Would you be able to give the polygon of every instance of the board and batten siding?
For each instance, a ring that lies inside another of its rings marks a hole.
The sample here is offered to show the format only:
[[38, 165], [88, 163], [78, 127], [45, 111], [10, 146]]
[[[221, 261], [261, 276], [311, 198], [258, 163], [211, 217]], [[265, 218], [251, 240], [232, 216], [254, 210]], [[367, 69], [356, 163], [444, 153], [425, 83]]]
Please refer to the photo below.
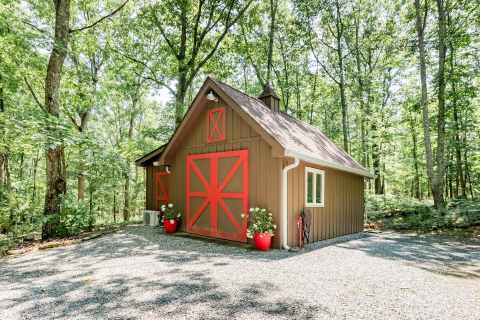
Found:
[[[186, 188], [186, 155], [227, 151], [249, 149], [249, 206], [267, 207], [272, 213], [278, 228], [277, 233], [273, 240], [273, 247], [280, 248], [281, 196], [282, 192], [281, 185], [282, 168], [293, 161], [272, 156], [272, 148], [240, 115], [225, 102], [221, 100], [217, 103], [211, 102], [202, 97], [200, 109], [180, 134], [178, 142], [171, 151], [165, 162], [171, 166], [171, 172], [167, 177], [170, 202], [174, 203], [184, 218], [180, 229], [185, 230]], [[362, 231], [364, 214], [364, 177], [328, 168], [301, 162], [298, 167], [288, 171], [288, 245], [293, 246], [298, 245], [297, 217], [305, 206], [305, 166], [325, 170], [325, 207], [308, 208], [312, 216], [310, 235], [310, 240], [313, 242]], [[223, 141], [207, 143], [207, 113], [210, 108], [225, 107], [226, 125], [226, 139]], [[159, 209], [155, 199], [156, 189], [154, 177], [156, 172], [160, 171], [162, 167], [154, 167], [150, 164], [157, 159], [152, 159], [150, 163], [146, 168], [146, 209], [155, 210]]]
[[[158, 191], [155, 182], [155, 177], [156, 173], [162, 172], [162, 167], [155, 167], [151, 165], [146, 167], [146, 177], [145, 181], [146, 187], [146, 193], [145, 202], [146, 200], [145, 208], [148, 210], [160, 210], [160, 204], [156, 200], [156, 195]], [[161, 176], [164, 180], [165, 178], [166, 186], [169, 186], [169, 175]]]
[[[252, 128], [226, 103], [221, 100], [217, 103], [210, 102], [205, 99], [199, 103], [203, 103], [200, 113], [185, 130], [177, 149], [172, 152], [166, 160], [171, 167], [171, 173], [169, 177], [169, 189], [170, 201], [174, 203], [185, 216], [186, 204], [186, 159], [188, 154], [196, 154], [247, 149], [249, 150], [249, 206], [267, 207], [273, 213], [275, 221], [280, 221], [280, 194], [282, 159], [272, 157], [272, 151], [270, 145]], [[226, 125], [226, 140], [207, 144], [207, 113], [210, 108], [225, 107]], [[280, 247], [279, 236], [274, 236], [273, 241], [273, 247]], [[185, 220], [180, 227], [185, 230]], [[147, 167], [147, 176], [149, 169]]]
[[[364, 207], [364, 178], [360, 176], [345, 172], [306, 163], [302, 161], [299, 166], [289, 171], [288, 176], [288, 210], [289, 216], [288, 223], [289, 227], [288, 232], [288, 243], [292, 246], [298, 246], [298, 238], [297, 219], [300, 213], [305, 208], [311, 212], [310, 242], [314, 242], [363, 231]], [[311, 167], [325, 171], [324, 207], [305, 207], [305, 167]]]

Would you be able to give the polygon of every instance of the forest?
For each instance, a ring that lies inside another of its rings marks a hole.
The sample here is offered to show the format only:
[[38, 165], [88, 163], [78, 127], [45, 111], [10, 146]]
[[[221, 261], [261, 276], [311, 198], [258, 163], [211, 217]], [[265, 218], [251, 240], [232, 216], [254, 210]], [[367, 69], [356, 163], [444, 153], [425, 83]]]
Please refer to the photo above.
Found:
[[318, 128], [372, 172], [375, 178], [365, 181], [367, 215], [381, 219], [387, 216], [403, 225], [409, 220], [414, 226], [430, 228], [479, 224], [480, 162], [480, 2], [465, 0], [162, 0], [0, 0], [0, 242], [11, 244], [31, 238], [66, 237], [101, 226], [140, 221], [145, 201], [144, 169], [135, 166], [136, 159], [167, 142], [184, 115], [200, 86], [208, 75], [232, 85], [256, 97], [269, 81], [281, 99], [281, 110]]

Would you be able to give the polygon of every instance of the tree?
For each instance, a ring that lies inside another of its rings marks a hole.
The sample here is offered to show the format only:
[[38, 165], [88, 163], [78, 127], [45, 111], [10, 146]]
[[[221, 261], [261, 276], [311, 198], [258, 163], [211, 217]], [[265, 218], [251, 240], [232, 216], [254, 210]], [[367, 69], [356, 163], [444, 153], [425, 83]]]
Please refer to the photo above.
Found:
[[45, 197], [44, 214], [46, 218], [46, 222], [43, 226], [42, 237], [47, 238], [55, 234], [55, 230], [58, 224], [58, 215], [61, 209], [62, 200], [66, 193], [66, 166], [62, 133], [58, 124], [60, 117], [60, 103], [59, 99], [63, 65], [67, 55], [70, 38], [71, 33], [82, 31], [94, 27], [99, 23], [119, 11], [128, 1], [125, 2], [118, 8], [111, 13], [86, 26], [74, 29], [70, 29], [70, 0], [54, 0], [54, 7], [55, 14], [54, 27], [54, 35], [52, 48], [48, 60], [45, 82], [44, 101], [43, 106], [35, 96], [35, 98], [39, 105], [48, 115], [48, 121], [46, 125], [48, 136], [46, 155], [46, 169], [47, 185]]
[[[298, 1], [298, 7], [307, 20], [308, 36], [310, 49], [317, 63], [325, 73], [338, 87], [340, 98], [342, 121], [343, 147], [346, 152], [349, 152], [349, 138], [348, 107], [346, 89], [345, 68], [347, 55], [345, 41], [347, 27], [345, 19], [347, 5], [345, 1], [339, 0], [325, 0], [315, 4], [308, 1]], [[321, 46], [326, 52], [326, 56], [330, 63], [330, 67], [321, 57], [319, 50]], [[321, 22], [320, 29], [313, 21], [317, 19]]]
[[437, 118], [437, 146], [435, 162], [436, 170], [434, 164], [432, 146], [430, 139], [430, 117], [428, 108], [427, 79], [425, 45], [425, 41], [424, 37], [427, 21], [428, 9], [428, 1], [424, 2], [423, 10], [419, 0], [415, 0], [416, 24], [420, 68], [421, 90], [422, 91], [421, 102], [423, 116], [424, 138], [425, 149], [427, 165], [427, 172], [431, 186], [435, 207], [438, 209], [444, 209], [445, 205], [444, 197], [443, 193], [445, 169], [445, 93], [445, 72], [446, 50], [446, 17], [444, 0], [437, 0], [437, 4], [438, 18], [437, 22], [438, 32], [438, 55], [437, 88], [438, 111]]
[[[157, 80], [160, 85], [168, 88], [175, 97], [175, 122], [178, 127], [183, 118], [185, 106], [185, 100], [187, 92], [199, 72], [214, 55], [229, 32], [250, 6], [253, 0], [239, 1], [228, 0], [224, 1], [207, 1], [203, 0], [193, 1], [181, 0], [183, 1], [170, 0], [154, 4], [143, 9], [141, 19], [146, 28], [155, 28], [167, 47], [162, 48], [167, 54], [166, 59], [174, 64], [167, 79], [156, 75], [158, 71], [151, 67], [151, 60], [155, 60], [155, 55], [151, 52], [145, 57], [139, 57], [134, 54], [124, 54], [132, 60], [144, 65], [156, 76], [152, 77]], [[169, 85], [169, 81], [175, 81], [175, 90]]]
[[438, 104], [437, 127], [436, 173], [432, 180], [432, 192], [434, 199], [435, 206], [440, 209], [445, 208], [445, 202], [443, 193], [445, 169], [445, 89], [446, 85], [445, 80], [445, 68], [447, 47], [446, 42], [447, 31], [446, 28], [446, 13], [445, 2], [449, 0], [437, 0], [438, 22], [438, 69], [436, 78], [437, 80], [437, 96]]
[[421, 97], [420, 104], [422, 109], [423, 121], [422, 120], [423, 128], [427, 174], [432, 189], [432, 193], [438, 191], [438, 186], [432, 186], [438, 181], [434, 181], [433, 156], [430, 134], [430, 117], [428, 107], [427, 79], [426, 64], [425, 41], [425, 32], [428, 13], [428, 4], [427, 0], [422, 8], [419, 0], [415, 0], [416, 23], [417, 43], [419, 58], [421, 89]]
[[55, 233], [55, 229], [58, 223], [52, 217], [60, 212], [62, 199], [66, 192], [66, 174], [64, 148], [60, 131], [56, 122], [60, 115], [60, 106], [59, 95], [63, 64], [67, 54], [68, 43], [70, 34], [70, 0], [58, 0], [54, 2], [55, 6], [55, 20], [53, 46], [49, 57], [46, 77], [45, 82], [45, 97], [44, 108], [53, 123], [47, 124], [47, 130], [49, 133], [49, 140], [47, 141], [46, 162], [46, 167], [47, 187], [45, 197], [44, 213], [48, 220], [44, 225], [42, 235], [43, 238], [51, 237]]

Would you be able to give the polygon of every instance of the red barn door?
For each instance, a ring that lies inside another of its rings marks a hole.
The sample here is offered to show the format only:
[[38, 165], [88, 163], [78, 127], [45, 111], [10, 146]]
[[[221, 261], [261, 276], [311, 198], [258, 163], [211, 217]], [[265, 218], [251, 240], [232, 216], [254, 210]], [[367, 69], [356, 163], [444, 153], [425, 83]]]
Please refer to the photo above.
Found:
[[191, 155], [187, 156], [186, 171], [186, 224], [188, 232], [212, 237], [245, 242], [246, 238], [247, 219], [241, 217], [241, 213], [248, 213], [248, 150], [233, 151]]

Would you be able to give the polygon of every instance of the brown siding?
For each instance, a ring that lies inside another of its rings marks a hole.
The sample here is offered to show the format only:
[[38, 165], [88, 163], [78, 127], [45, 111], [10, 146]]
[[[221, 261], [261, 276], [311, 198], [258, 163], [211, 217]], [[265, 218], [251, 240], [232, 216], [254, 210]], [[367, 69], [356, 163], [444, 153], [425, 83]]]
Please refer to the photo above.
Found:
[[[168, 178], [168, 186], [170, 199], [185, 216], [186, 196], [186, 158], [188, 154], [192, 154], [227, 151], [245, 149], [249, 149], [249, 205], [263, 207], [270, 209], [279, 228], [273, 240], [274, 247], [280, 247], [281, 185], [281, 178], [282, 166], [288, 162], [272, 156], [272, 147], [230, 107], [225, 102], [213, 103], [203, 99], [198, 103], [202, 104], [200, 111], [182, 131], [179, 141], [172, 149], [166, 161], [171, 167], [171, 173]], [[363, 177], [331, 169], [313, 165], [309, 166], [325, 170], [325, 208], [309, 208], [312, 214], [311, 241], [317, 241], [327, 239], [346, 234], [358, 232], [363, 229]], [[292, 246], [296, 246], [298, 239], [296, 221], [298, 215], [304, 207], [305, 196], [304, 191], [304, 173], [305, 163], [301, 162], [297, 168], [291, 170], [288, 175], [289, 190], [288, 195], [288, 243]], [[226, 140], [219, 142], [207, 143], [207, 109], [224, 106], [226, 110]], [[149, 166], [146, 170], [146, 209], [158, 209], [154, 197], [156, 190], [154, 183], [154, 175], [160, 168]]]
[[[145, 206], [147, 210], [160, 210], [160, 205], [156, 202], [157, 187], [154, 182], [155, 182], [155, 175], [157, 172], [161, 172], [161, 167], [148, 166], [145, 168], [146, 172], [146, 196], [145, 198], [146, 202]], [[170, 187], [168, 182], [170, 177], [169, 176], [161, 177], [167, 180], [166, 184], [168, 189]]]
[[[281, 158], [273, 158], [271, 148], [254, 129], [249, 126], [237, 113], [224, 102], [215, 103], [200, 101], [206, 104], [198, 116], [185, 132], [187, 132], [181, 139], [181, 145], [165, 160], [172, 166], [169, 187], [171, 201], [178, 206], [181, 212], [185, 214], [186, 199], [185, 195], [186, 187], [186, 158], [188, 154], [192, 154], [227, 151], [245, 149], [249, 149], [249, 206], [258, 206], [270, 209], [274, 215], [274, 219], [279, 223], [280, 217], [280, 175], [282, 163]], [[226, 139], [220, 142], [212, 143], [207, 143], [207, 109], [225, 106], [226, 110]], [[273, 238], [275, 248], [280, 246], [279, 236]]]
[[311, 241], [318, 241], [328, 239], [347, 234], [359, 232], [363, 230], [364, 205], [363, 197], [364, 183], [363, 177], [356, 175], [336, 170], [315, 165], [312, 165], [301, 162], [299, 166], [289, 171], [288, 176], [289, 189], [288, 204], [289, 219], [288, 220], [289, 227], [288, 232], [288, 243], [293, 246], [298, 245], [298, 235], [296, 223], [296, 219], [301, 211], [305, 206], [305, 166], [321, 169], [325, 171], [325, 206], [321, 208], [308, 208], [312, 215], [312, 223], [310, 233], [310, 237]]

